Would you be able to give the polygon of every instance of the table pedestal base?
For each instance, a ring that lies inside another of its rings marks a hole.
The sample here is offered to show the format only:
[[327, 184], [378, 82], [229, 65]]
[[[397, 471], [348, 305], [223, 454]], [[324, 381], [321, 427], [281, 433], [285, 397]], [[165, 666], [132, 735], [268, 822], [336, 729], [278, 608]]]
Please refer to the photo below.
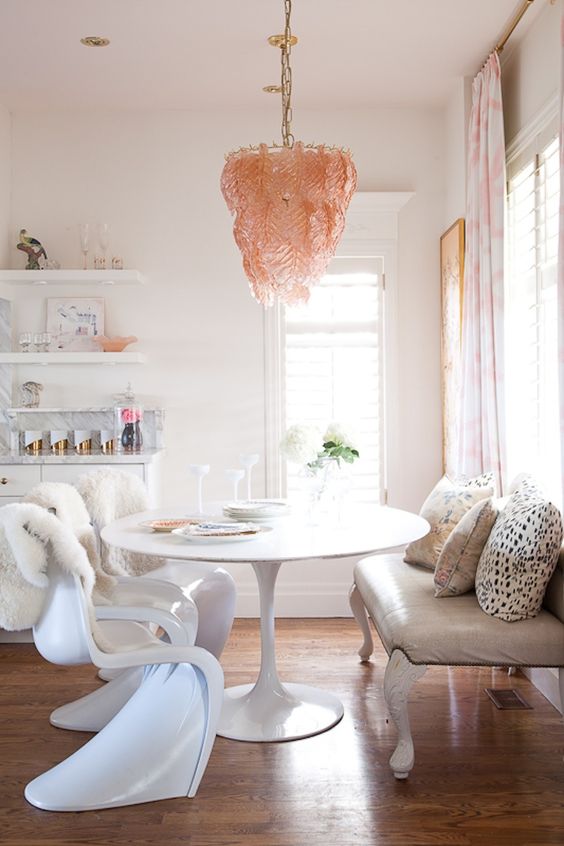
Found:
[[282, 684], [277, 692], [262, 689], [256, 685], [249, 684], [226, 689], [217, 734], [230, 739], [243, 741], [262, 742], [284, 741], [308, 737], [322, 732], [334, 726], [342, 717], [344, 712], [343, 705], [337, 697], [323, 690], [300, 684]]

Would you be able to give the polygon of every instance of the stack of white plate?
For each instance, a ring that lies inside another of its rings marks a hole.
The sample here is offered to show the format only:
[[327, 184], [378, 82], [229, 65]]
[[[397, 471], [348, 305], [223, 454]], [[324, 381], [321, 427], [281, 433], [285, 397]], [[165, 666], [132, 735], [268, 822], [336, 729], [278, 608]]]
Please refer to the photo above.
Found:
[[247, 520], [251, 519], [253, 520], [268, 519], [285, 516], [291, 512], [289, 504], [283, 500], [268, 499], [270, 500], [250, 500], [228, 503], [223, 507], [224, 514], [234, 519]]

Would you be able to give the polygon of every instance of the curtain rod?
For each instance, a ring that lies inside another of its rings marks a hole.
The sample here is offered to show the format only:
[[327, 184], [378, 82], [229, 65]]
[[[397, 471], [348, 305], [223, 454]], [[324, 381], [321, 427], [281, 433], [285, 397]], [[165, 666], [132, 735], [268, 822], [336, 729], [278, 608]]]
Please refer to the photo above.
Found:
[[498, 54], [502, 52], [506, 43], [527, 11], [534, 1], [535, 0], [524, 0], [522, 5], [515, 15], [513, 19], [496, 45], [494, 49]]

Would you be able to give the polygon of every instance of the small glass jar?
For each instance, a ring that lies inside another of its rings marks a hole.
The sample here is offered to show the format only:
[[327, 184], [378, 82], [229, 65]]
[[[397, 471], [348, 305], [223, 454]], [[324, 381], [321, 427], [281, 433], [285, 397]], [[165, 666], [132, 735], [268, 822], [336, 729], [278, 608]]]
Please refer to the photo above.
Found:
[[136, 403], [127, 403], [129, 404], [115, 406], [115, 443], [118, 452], [126, 453], [139, 452], [143, 449], [143, 407]]

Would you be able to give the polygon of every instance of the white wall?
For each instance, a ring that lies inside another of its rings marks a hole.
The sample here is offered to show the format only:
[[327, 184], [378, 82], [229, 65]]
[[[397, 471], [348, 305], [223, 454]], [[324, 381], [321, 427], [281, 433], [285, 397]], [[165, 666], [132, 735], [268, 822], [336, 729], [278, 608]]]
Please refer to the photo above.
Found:
[[[193, 487], [185, 469], [188, 462], [210, 462], [213, 471], [206, 481], [206, 494], [213, 499], [230, 495], [222, 470], [236, 465], [240, 451], [264, 452], [263, 309], [251, 299], [231, 231], [231, 221], [218, 187], [225, 152], [246, 143], [271, 139], [275, 128], [262, 113], [236, 112], [207, 112], [14, 114], [11, 243], [23, 225], [66, 267], [79, 265], [77, 222], [109, 221], [112, 234], [111, 250], [148, 276], [144, 289], [89, 290], [86, 294], [106, 296], [107, 334], [136, 334], [149, 360], [146, 366], [131, 368], [57, 368], [20, 370], [19, 378], [38, 378], [45, 383], [42, 405], [108, 404], [111, 394], [123, 388], [128, 378], [145, 403], [160, 403], [166, 410], [166, 450], [162, 503], [192, 503]], [[444, 224], [443, 120], [439, 112], [388, 110], [301, 113], [296, 131], [305, 139], [347, 145], [354, 151], [360, 190], [412, 190], [416, 195], [399, 215], [399, 428], [388, 436], [403, 460], [390, 469], [389, 488], [391, 504], [416, 510], [440, 474], [441, 437], [440, 432], [438, 239]], [[45, 312], [45, 291], [16, 292], [17, 331], [42, 329]], [[350, 576], [336, 564], [325, 565], [324, 579], [346, 585]], [[9, 262], [22, 267], [22, 257], [13, 249]], [[48, 295], [70, 295], [68, 288], [49, 289]], [[256, 494], [263, 484], [259, 468]], [[347, 609], [343, 596], [339, 596], [340, 607]]]
[[11, 117], [8, 111], [0, 104], [0, 267], [8, 267], [8, 235], [10, 227], [10, 205], [11, 183]]
[[472, 96], [472, 79], [459, 77], [455, 81], [445, 109], [445, 169], [446, 173], [445, 186], [444, 207], [445, 211], [443, 225], [445, 232], [457, 219], [466, 217], [466, 178], [468, 135], [467, 131], [471, 108]]
[[562, 3], [558, 2], [552, 5], [546, 1], [543, 11], [534, 21], [521, 40], [510, 41], [508, 46], [502, 55], [502, 78], [506, 139], [506, 143], [511, 143], [519, 131], [526, 126], [558, 91], [560, 71], [560, 19], [562, 12]]

